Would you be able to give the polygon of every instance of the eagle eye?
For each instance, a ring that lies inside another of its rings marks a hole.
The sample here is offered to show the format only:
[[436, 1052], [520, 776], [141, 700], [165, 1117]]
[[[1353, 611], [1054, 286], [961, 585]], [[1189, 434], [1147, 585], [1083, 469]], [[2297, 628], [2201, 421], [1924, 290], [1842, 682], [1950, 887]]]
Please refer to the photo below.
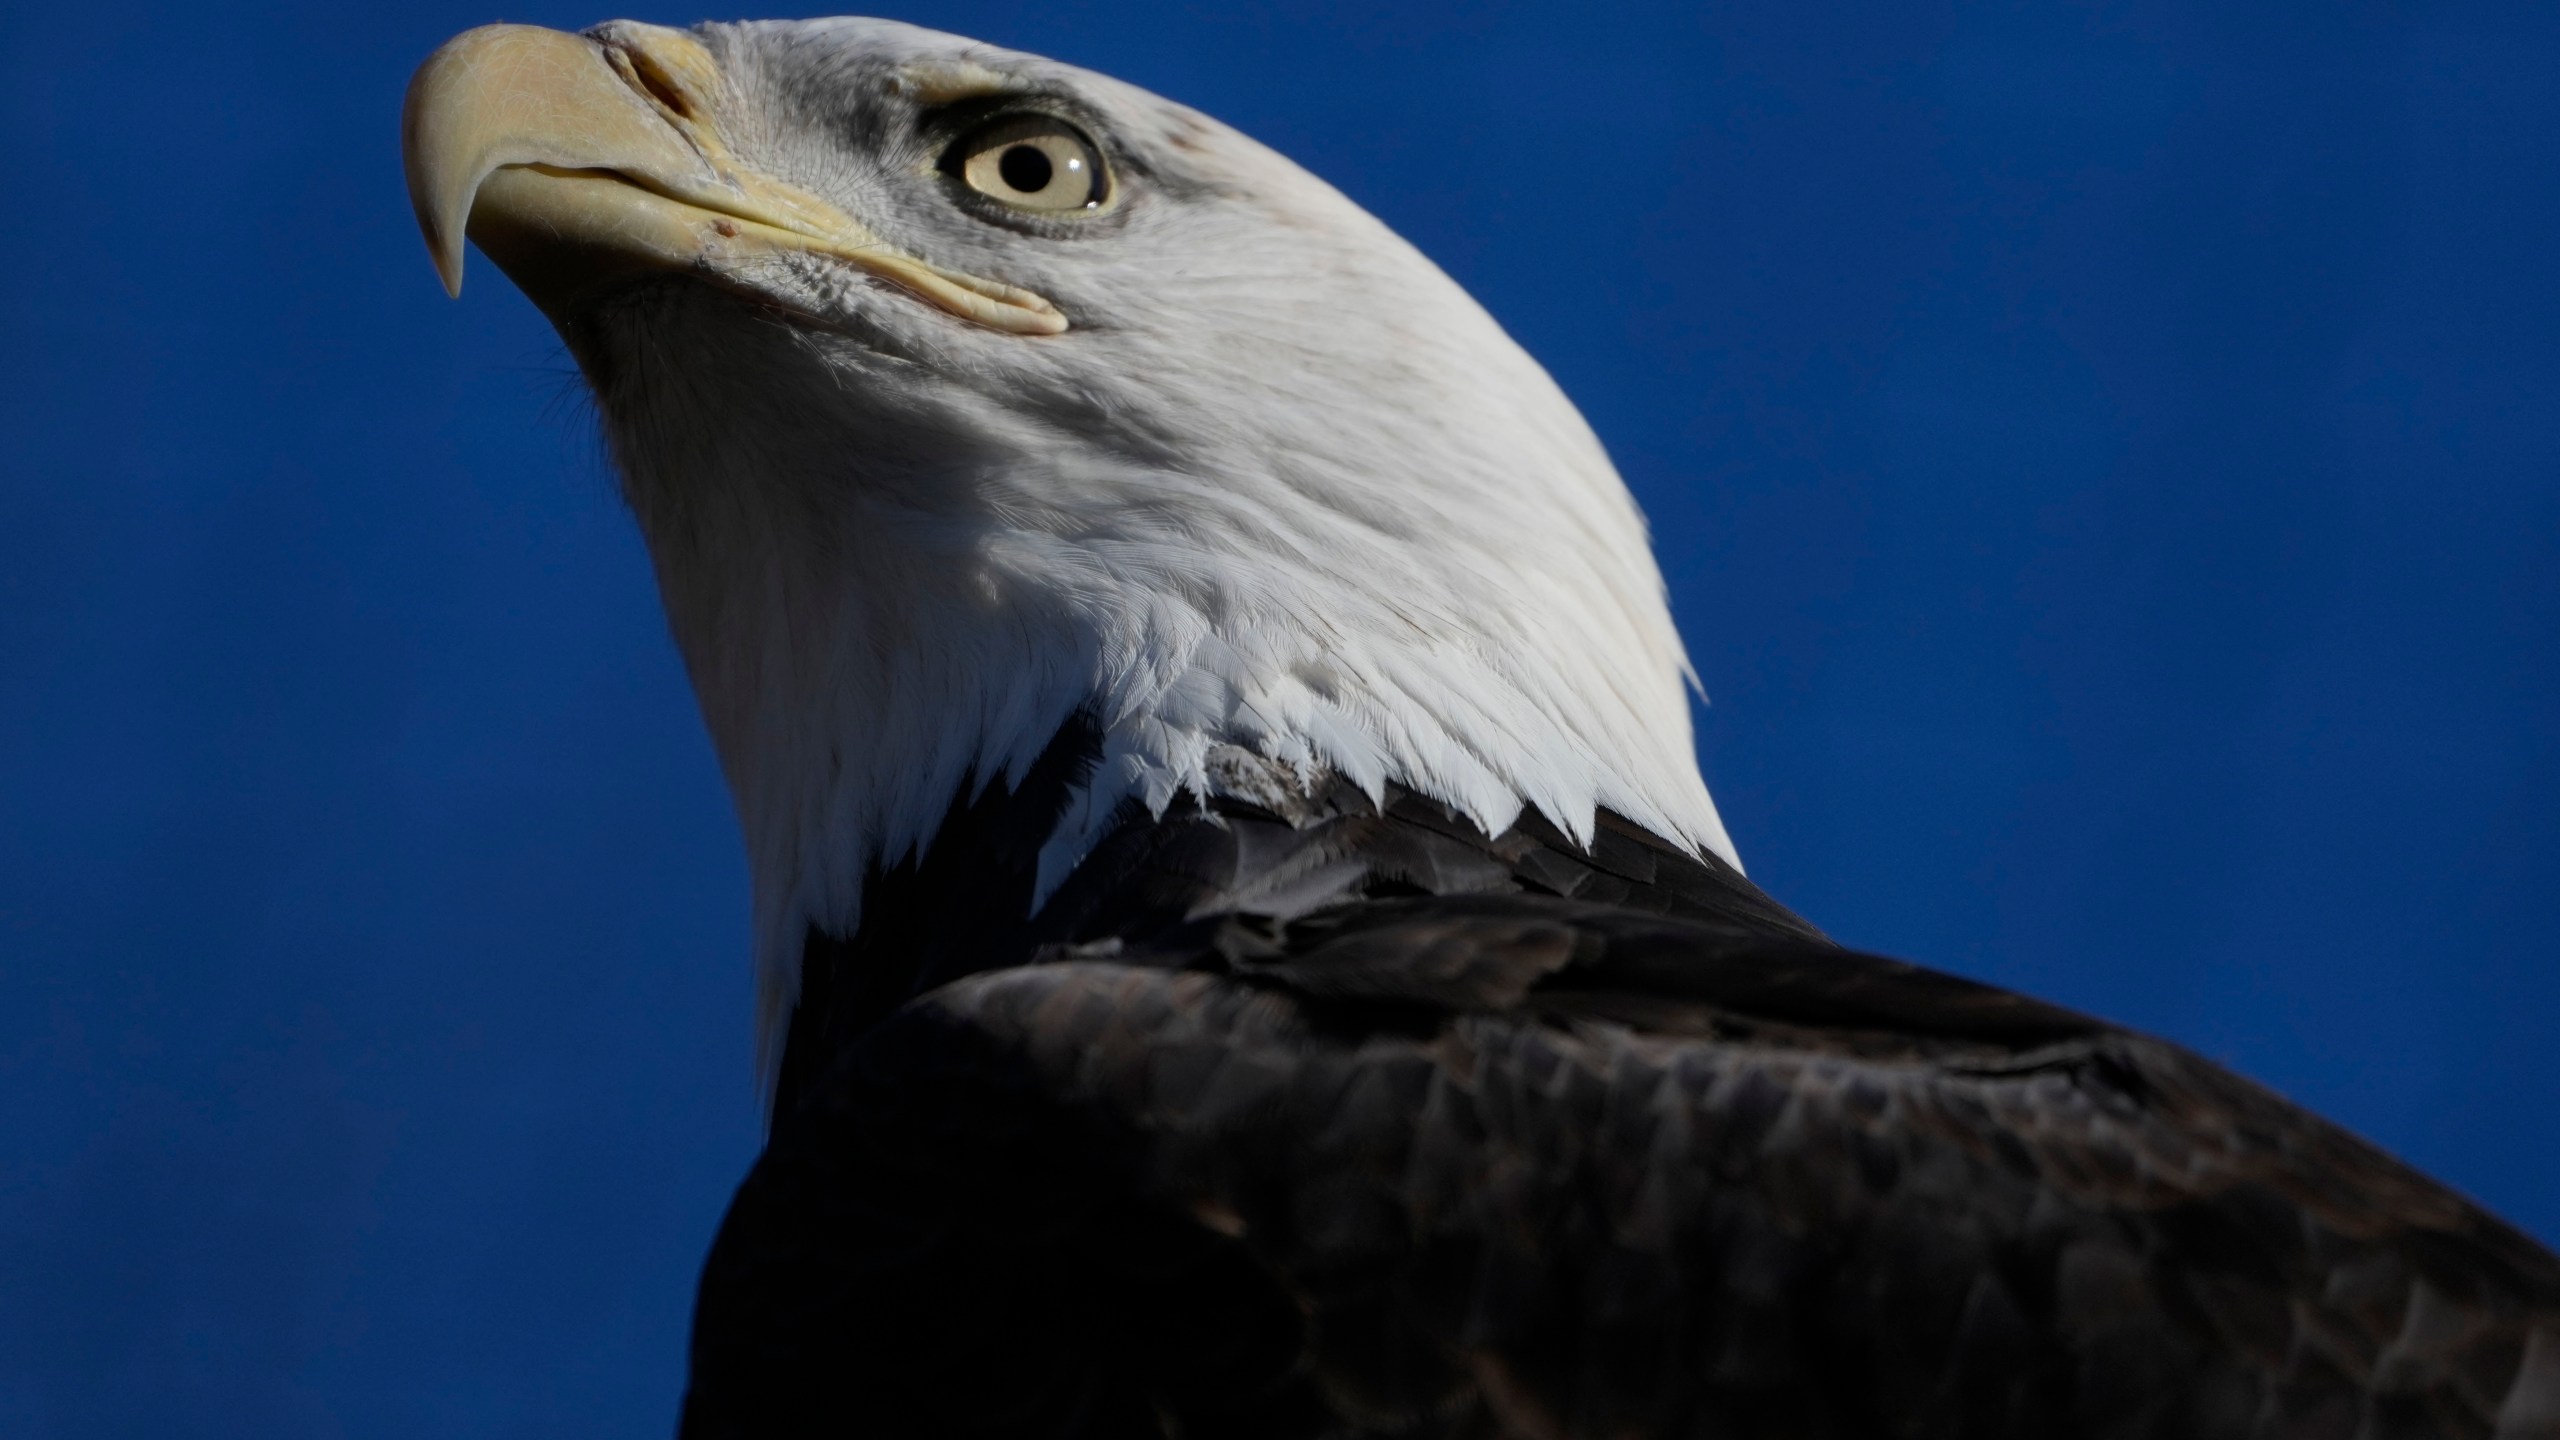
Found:
[[1101, 210], [1110, 197], [1109, 177], [1098, 147], [1077, 128], [1048, 115], [1016, 115], [993, 120], [965, 134], [945, 154], [941, 168], [975, 191], [1012, 208], [1045, 216]]

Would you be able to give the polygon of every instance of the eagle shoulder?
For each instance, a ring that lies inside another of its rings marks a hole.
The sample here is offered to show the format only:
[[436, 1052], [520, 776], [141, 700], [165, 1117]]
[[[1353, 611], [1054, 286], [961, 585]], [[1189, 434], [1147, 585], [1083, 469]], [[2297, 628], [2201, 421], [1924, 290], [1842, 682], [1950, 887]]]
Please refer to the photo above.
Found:
[[910, 1002], [845, 1052], [777, 1132], [714, 1247], [698, 1316], [691, 1434], [789, 1433], [772, 1416], [865, 1415], [879, 1434], [2495, 1435], [2560, 1436], [2560, 1265], [2527, 1238], [2346, 1133], [2180, 1048], [1991, 988], [1763, 928], [1517, 893], [1401, 896], [1339, 905], [1287, 921], [1228, 915], [1171, 927], [1141, 945], [1052, 946], [1043, 961], [963, 978]]

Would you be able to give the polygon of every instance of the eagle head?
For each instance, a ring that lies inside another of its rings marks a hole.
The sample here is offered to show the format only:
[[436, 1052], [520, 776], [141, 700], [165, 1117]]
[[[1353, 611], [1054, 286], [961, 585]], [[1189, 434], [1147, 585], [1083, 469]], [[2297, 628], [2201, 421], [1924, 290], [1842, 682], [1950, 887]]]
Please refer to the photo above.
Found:
[[458, 294], [466, 234], [544, 310], [586, 376], [741, 819], [754, 880], [767, 1041], [789, 1013], [804, 934], [857, 927], [865, 876], [928, 845], [956, 797], [1015, 779], [1079, 716], [1101, 739], [1090, 773], [1039, 857], [1043, 895], [1117, 817], [1231, 789], [1341, 777], [1376, 795], [1392, 782], [1441, 800], [1495, 834], [1530, 806], [1579, 839], [1603, 807], [1689, 847], [1733, 855], [1692, 754], [1685, 661], [1637, 510], [1594, 435], [1550, 379], [1455, 283], [1368, 213], [1285, 158], [1192, 109], [1078, 68], [884, 20], [840, 19], [671, 29], [618, 21], [579, 34], [497, 25], [456, 37], [419, 70], [403, 118], [409, 185], [438, 270]]

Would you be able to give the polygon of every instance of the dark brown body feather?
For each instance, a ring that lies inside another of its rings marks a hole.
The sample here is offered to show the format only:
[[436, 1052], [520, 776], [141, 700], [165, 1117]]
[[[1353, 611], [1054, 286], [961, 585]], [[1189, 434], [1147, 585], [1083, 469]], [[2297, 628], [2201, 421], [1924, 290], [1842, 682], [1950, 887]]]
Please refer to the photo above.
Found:
[[1029, 922], [1029, 861], [1082, 752], [1071, 734], [1021, 787], [958, 809], [928, 860], [875, 879], [861, 936], [815, 941], [771, 1146], [740, 1192], [704, 1274], [686, 1419], [688, 1436], [1479, 1436], [2560, 1437], [2560, 1261], [2495, 1218], [2331, 1125], [2177, 1047], [1974, 983], [1838, 949], [1730, 871], [1612, 823], [1587, 854], [1534, 818], [1492, 842], [1429, 801], [1328, 795], [1288, 818], [1242, 806], [1127, 825]]

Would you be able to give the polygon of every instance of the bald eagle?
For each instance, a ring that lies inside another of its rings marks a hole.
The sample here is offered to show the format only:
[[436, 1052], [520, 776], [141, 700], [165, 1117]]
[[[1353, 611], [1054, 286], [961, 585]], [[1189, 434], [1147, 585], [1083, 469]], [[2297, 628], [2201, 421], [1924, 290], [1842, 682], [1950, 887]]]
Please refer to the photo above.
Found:
[[749, 846], [770, 1132], [704, 1267], [682, 1423], [686, 1436], [2560, 1437], [2560, 1258], [2375, 1148], [2178, 1047], [2020, 996], [1841, 948], [1746, 880], [1692, 756], [1687, 665], [1637, 511], [1589, 428], [1540, 368], [1429, 261], [1319, 179], [1206, 116], [1099, 75], [903, 24], [486, 27], [454, 39], [418, 72], [403, 121], [409, 182], [435, 265], [458, 294], [466, 234], [545, 311], [589, 381]]

